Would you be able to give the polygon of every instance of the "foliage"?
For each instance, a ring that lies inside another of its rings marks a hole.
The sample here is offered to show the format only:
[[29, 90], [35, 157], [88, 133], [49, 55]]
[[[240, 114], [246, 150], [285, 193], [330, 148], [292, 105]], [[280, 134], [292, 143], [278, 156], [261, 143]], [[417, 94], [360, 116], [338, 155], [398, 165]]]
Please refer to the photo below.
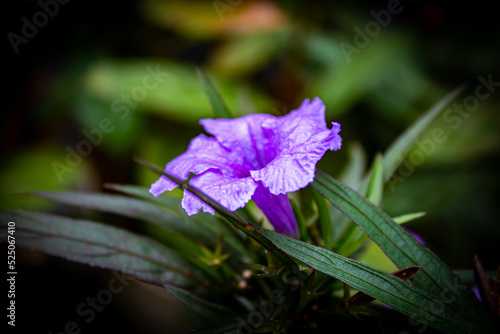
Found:
[[[10, 221], [17, 221], [17, 236], [19, 245], [79, 262], [120, 271], [144, 281], [165, 287], [173, 296], [199, 314], [206, 326], [195, 330], [196, 333], [228, 333], [256, 330], [260, 332], [302, 332], [306, 330], [331, 331], [336, 328], [360, 329], [376, 321], [391, 329], [429, 326], [447, 333], [494, 333], [494, 323], [467, 285], [432, 252], [421, 244], [399, 224], [378, 206], [382, 199], [382, 188], [418, 136], [422, 134], [432, 120], [460, 91], [456, 90], [445, 97], [426, 113], [395, 141], [383, 155], [377, 155], [369, 172], [364, 175], [362, 170], [344, 176], [356, 189], [352, 188], [322, 171], [317, 171], [315, 181], [293, 198], [297, 219], [300, 225], [300, 241], [264, 229], [252, 211], [243, 209], [233, 214], [186, 182], [179, 180], [140, 158], [134, 159], [159, 175], [165, 176], [197, 196], [216, 210], [216, 217], [204, 214], [187, 217], [180, 208], [176, 195], [164, 194], [157, 198], [151, 197], [145, 188], [131, 185], [107, 184], [107, 188], [121, 194], [41, 191], [32, 194], [62, 204], [120, 215], [150, 224], [157, 232], [144, 236], [124, 228], [89, 220], [74, 219], [52, 214], [5, 210], [0, 213], [2, 228]], [[370, 237], [399, 269], [414, 268], [418, 270], [409, 281], [357, 261], [363, 251], [362, 245]], [[217, 117], [230, 117], [230, 110], [206, 75], [200, 71], [200, 78]], [[354, 305], [354, 299], [350, 299], [350, 287], [391, 307], [387, 309], [379, 304]], [[406, 215], [398, 220], [405, 221], [420, 217], [419, 213]]]

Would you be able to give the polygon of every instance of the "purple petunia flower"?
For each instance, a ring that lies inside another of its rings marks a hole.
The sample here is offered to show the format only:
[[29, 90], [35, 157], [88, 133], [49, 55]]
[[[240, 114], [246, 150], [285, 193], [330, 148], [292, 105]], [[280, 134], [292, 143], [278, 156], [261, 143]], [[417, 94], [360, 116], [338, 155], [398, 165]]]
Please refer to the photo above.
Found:
[[403, 228], [404, 229], [415, 238], [418, 242], [424, 246], [425, 246], [425, 240], [419, 235], [411, 231], [407, 228], [404, 226], [402, 226]]
[[[191, 172], [196, 175], [190, 179], [190, 185], [194, 186], [231, 211], [243, 207], [251, 198], [267, 217], [278, 233], [298, 238], [298, 227], [286, 194], [300, 189], [313, 182], [316, 164], [327, 150], [336, 150], [341, 147], [340, 124], [333, 122], [332, 130], [327, 128], [325, 120], [325, 108], [320, 98], [315, 98], [311, 103], [307, 98], [298, 109], [283, 117], [279, 117], [263, 114], [254, 114], [235, 119], [205, 119], [200, 121], [206, 131], [215, 137], [208, 137], [202, 134], [192, 140], [186, 152], [173, 160], [166, 165], [165, 171], [182, 180], [187, 180]], [[188, 215], [197, 214], [202, 207], [204, 212], [214, 213], [214, 209], [185, 189], [182, 205]], [[151, 186], [150, 192], [155, 196], [174, 189], [178, 185], [163, 176]]]
[[482, 302], [481, 292], [480, 291], [478, 286], [476, 285], [475, 284], [472, 288], [472, 289], [476, 296], [479, 301]]

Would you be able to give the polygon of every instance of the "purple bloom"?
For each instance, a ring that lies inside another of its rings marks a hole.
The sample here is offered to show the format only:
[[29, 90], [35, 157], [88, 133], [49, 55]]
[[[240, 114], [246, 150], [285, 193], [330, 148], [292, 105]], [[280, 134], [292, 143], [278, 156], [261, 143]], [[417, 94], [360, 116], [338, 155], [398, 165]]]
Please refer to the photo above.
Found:
[[472, 288], [472, 289], [476, 296], [479, 301], [482, 302], [481, 292], [480, 291], [478, 286], [476, 285], [475, 284]]
[[407, 228], [404, 225], [403, 227], [404, 229], [415, 238], [418, 242], [424, 246], [425, 246], [425, 242], [423, 238], [419, 235], [411, 231]]
[[[230, 211], [234, 211], [242, 207], [252, 198], [279, 233], [298, 238], [298, 230], [296, 221], [286, 194], [303, 188], [313, 181], [316, 164], [327, 150], [336, 150], [341, 147], [340, 124], [333, 122], [332, 130], [327, 128], [325, 120], [325, 108], [320, 98], [315, 98], [311, 103], [307, 98], [298, 109], [283, 117], [276, 117], [264, 114], [254, 114], [235, 119], [205, 119], [200, 121], [206, 131], [215, 137], [208, 137], [202, 134], [192, 140], [186, 152], [167, 164], [165, 171], [182, 180], [187, 180], [191, 172], [196, 175], [190, 179], [190, 184], [205, 193]], [[188, 215], [197, 214], [202, 207], [205, 212], [213, 214], [215, 210], [185, 189], [182, 205]], [[151, 186], [150, 192], [155, 196], [174, 189], [178, 185], [163, 176]]]

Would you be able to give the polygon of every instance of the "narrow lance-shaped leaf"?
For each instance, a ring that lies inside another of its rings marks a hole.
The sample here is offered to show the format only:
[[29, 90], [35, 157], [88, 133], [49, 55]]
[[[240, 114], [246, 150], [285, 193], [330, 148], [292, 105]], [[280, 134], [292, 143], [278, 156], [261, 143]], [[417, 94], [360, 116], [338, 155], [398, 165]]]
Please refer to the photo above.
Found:
[[[382, 164], [378, 167], [382, 172], [382, 183], [380, 187], [382, 189], [384, 184], [388, 182], [405, 156], [414, 144], [416, 139], [425, 131], [432, 122], [447, 105], [463, 91], [464, 86], [462, 85], [451, 92], [433, 106], [427, 111], [395, 140], [382, 156]], [[365, 176], [363, 180], [353, 181], [350, 176], [346, 179], [346, 175], [351, 175], [349, 170], [343, 172], [339, 178], [342, 182], [354, 189], [357, 189], [360, 193], [368, 195], [366, 191], [373, 179], [375, 170], [372, 168], [371, 172]], [[354, 149], [350, 157], [355, 158], [358, 154]], [[346, 236], [349, 231], [344, 231], [340, 238], [342, 239]], [[355, 162], [352, 158], [350, 162]], [[348, 227], [352, 230], [352, 225]], [[376, 166], [376, 160], [373, 165]], [[332, 214], [332, 217], [337, 217]]]
[[[430, 293], [417, 288], [390, 274], [368, 266], [351, 259], [343, 257], [328, 250], [281, 235], [271, 231], [263, 230], [262, 233], [287, 254], [317, 270], [340, 280], [347, 284], [396, 309], [414, 319], [438, 329], [446, 333], [494, 333], [488, 323], [473, 317], [467, 311], [460, 309], [457, 305]], [[421, 274], [418, 273], [415, 278]]]
[[168, 291], [178, 300], [187, 306], [191, 309], [204, 320], [208, 322], [213, 322], [222, 318], [228, 317], [237, 315], [233, 311], [229, 309], [224, 306], [213, 303], [205, 300], [195, 295], [188, 291], [172, 286], [165, 286]]
[[400, 269], [412, 266], [421, 266], [422, 270], [413, 280], [416, 286], [439, 296], [445, 296], [455, 304], [467, 309], [470, 314], [474, 314], [485, 322], [483, 309], [471, 290], [433, 253], [422, 245], [384, 212], [350, 188], [321, 171], [317, 171], [315, 179], [312, 186], [321, 193], [336, 207], [357, 224], [384, 252]]
[[[148, 222], [168, 231], [173, 232], [211, 247], [216, 244], [221, 234], [226, 234], [226, 229], [221, 228], [217, 229], [216, 224], [221, 225], [219, 222], [209, 224], [191, 219], [184, 219], [173, 213], [169, 212], [150, 202], [123, 196], [107, 194], [76, 192], [49, 192], [45, 191], [33, 193], [36, 196], [42, 197], [60, 203], [78, 207], [116, 214]], [[240, 242], [229, 235], [226, 240], [231, 247], [232, 254], [244, 254], [244, 250]]]
[[169, 284], [180, 286], [200, 285], [207, 286], [208, 282], [204, 279], [201, 271], [178, 254], [151, 239], [131, 233], [125, 230], [86, 220], [78, 220], [49, 214], [20, 211], [0, 211], [0, 226], [4, 227], [8, 221], [16, 221], [16, 243], [20, 246], [44, 252], [74, 261], [116, 270], [126, 273], [145, 281], [160, 285]]
[[[236, 265], [240, 261], [247, 261], [248, 257], [242, 240], [232, 233], [234, 229], [228, 229], [223, 222], [208, 214], [204, 214], [188, 217], [180, 205], [179, 199], [167, 194], [157, 197], [152, 196], [147, 188], [134, 185], [108, 184], [103, 187], [109, 189], [146, 200], [142, 201], [127, 197], [112, 195], [95, 194], [76, 192], [40, 192], [35, 194], [58, 202], [106, 212], [110, 212], [149, 222], [160, 228], [152, 227], [152, 233], [161, 241], [190, 261], [196, 264], [201, 264], [196, 259], [203, 256], [203, 245], [213, 248], [221, 236], [224, 236], [224, 248], [231, 256], [227, 262], [231, 265]], [[166, 211], [151, 203], [156, 203], [169, 209], [176, 215]], [[202, 232], [209, 237], [197, 237], [192, 231], [198, 233]], [[205, 270], [209, 275], [217, 277], [217, 273], [212, 270]], [[183, 233], [183, 229], [188, 229], [187, 233]], [[181, 231], [175, 228], [180, 225]], [[166, 230], [166, 233], [160, 229]]]
[[245, 248], [241, 244], [244, 234], [240, 233], [233, 228], [229, 228], [219, 220], [207, 213], [202, 212], [196, 215], [190, 216], [186, 216], [184, 211], [181, 206], [180, 199], [168, 193], [164, 193], [160, 196], [156, 197], [152, 196], [148, 188], [140, 186], [125, 184], [106, 183], [102, 186], [106, 189], [112, 190], [127, 195], [141, 198], [151, 202], [156, 203], [172, 212], [183, 214], [179, 216], [186, 218], [183, 220], [189, 220], [197, 223], [198, 224], [205, 224], [205, 227], [210, 230], [213, 234], [218, 235], [224, 234], [226, 242], [230, 242], [234, 239], [234, 246], [237, 247], [244, 252]]
[[347, 145], [347, 161], [345, 165], [340, 173], [338, 177], [339, 180], [353, 188], [356, 189], [360, 186], [366, 166], [366, 154], [361, 145], [357, 142]]
[[204, 71], [198, 68], [197, 69], [198, 76], [203, 85], [205, 91], [208, 97], [214, 113], [217, 118], [232, 118], [231, 114], [227, 106], [218, 92]]
[[[359, 142], [348, 146], [347, 148], [348, 158], [347, 162], [337, 178], [354, 189], [358, 189], [361, 187], [363, 179], [363, 174], [366, 167], [366, 154]], [[342, 239], [346, 234], [346, 229], [350, 222], [350, 220], [333, 206], [329, 206], [335, 237], [334, 244], [335, 248], [342, 243]]]
[[[374, 298], [360, 291], [348, 300], [345, 304], [346, 308], [354, 307], [366, 304], [374, 300]], [[411, 267], [405, 268], [392, 273], [390, 274], [401, 279], [407, 281], [413, 277], [422, 267], [413, 266]]]
[[[423, 133], [442, 110], [455, 98], [463, 91], [464, 86], [460, 86], [451, 92], [438, 102], [426, 112], [396, 139], [386, 151], [383, 156], [382, 161], [375, 161], [370, 174], [366, 175], [364, 179], [358, 183], [347, 184], [357, 190], [362, 194], [366, 194], [368, 198], [377, 204], [381, 199], [381, 193], [384, 183], [388, 182], [395, 171], [397, 167], [414, 144], [416, 139]], [[361, 242], [352, 243], [353, 235], [359, 232], [350, 222], [340, 235], [336, 243], [341, 246], [349, 249], [336, 249], [341, 254], [349, 255], [360, 246]], [[374, 176], [378, 178], [379, 171], [383, 173], [380, 177], [383, 181], [376, 187], [380, 189], [380, 194], [367, 193], [370, 189], [370, 183], [373, 187]]]
[[403, 224], [425, 216], [426, 213], [424, 212], [417, 212], [413, 213], [410, 213], [398, 216], [393, 218], [394, 221], [399, 224]]
[[317, 191], [313, 190], [313, 195], [317, 205], [318, 211], [318, 219], [321, 230], [321, 234], [323, 238], [324, 242], [324, 247], [327, 249], [332, 249], [333, 245], [333, 228], [332, 223], [325, 198], [318, 193]]
[[374, 160], [366, 193], [367, 194], [366, 198], [370, 201], [376, 205], [379, 205], [382, 199], [384, 182], [383, 181], [383, 176], [384, 172], [382, 154], [377, 154]]
[[301, 211], [297, 204], [293, 201], [290, 201], [293, 213], [296, 218], [299, 233], [299, 237], [301, 240], [308, 241], [310, 238], [309, 234], [308, 234], [306, 222], [305, 222]]
[[42, 191], [33, 193], [33, 195], [45, 198], [60, 203], [77, 207], [122, 215], [131, 218], [138, 219], [152, 223], [167, 230], [170, 230], [190, 237], [198, 240], [211, 239], [216, 243], [219, 236], [210, 234], [204, 226], [198, 227], [191, 222], [185, 221], [179, 217], [151, 203], [141, 200], [123, 196], [107, 194], [78, 192], [73, 191], [65, 192], [56, 192]]
[[152, 196], [148, 188], [141, 186], [128, 184], [104, 183], [102, 188], [112, 190], [119, 193], [143, 199], [153, 202], [169, 209], [170, 210], [177, 211], [182, 209], [178, 198], [174, 196], [169, 193], [164, 193], [164, 195], [156, 197]]
[[[382, 198], [383, 190], [383, 162], [381, 154], [377, 154], [373, 162], [373, 165], [371, 169], [370, 177], [367, 184], [363, 185], [363, 188], [367, 188], [361, 190], [362, 194], [366, 192], [367, 199], [377, 205], [379, 204]], [[366, 235], [354, 222], [350, 221], [340, 238], [338, 246], [335, 250], [336, 252], [345, 256], [351, 256], [368, 238]]]
[[393, 174], [405, 156], [414, 144], [416, 139], [424, 132], [431, 123], [444, 108], [464, 90], [465, 86], [463, 85], [455, 89], [438, 102], [427, 111], [395, 140], [386, 151], [383, 158], [384, 180], [387, 181]]

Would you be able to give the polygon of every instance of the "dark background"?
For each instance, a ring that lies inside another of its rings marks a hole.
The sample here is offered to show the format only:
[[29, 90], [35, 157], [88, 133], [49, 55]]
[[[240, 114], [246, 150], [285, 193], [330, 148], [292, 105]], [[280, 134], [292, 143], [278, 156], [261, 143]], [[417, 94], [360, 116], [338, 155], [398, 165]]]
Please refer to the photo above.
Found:
[[[130, 157], [135, 153], [161, 166], [186, 149], [190, 139], [202, 131], [197, 119], [211, 116], [209, 104], [196, 77], [195, 67], [200, 66], [208, 72], [235, 114], [258, 112], [278, 114], [295, 109], [303, 99], [318, 96], [325, 102], [328, 120], [342, 123], [343, 149], [326, 155], [319, 167], [335, 175], [342, 169], [350, 146], [360, 143], [367, 156], [367, 167], [376, 153], [385, 150], [392, 141], [420, 115], [448, 92], [465, 82], [469, 85], [456, 101], [460, 103], [475, 91], [479, 75], [500, 82], [500, 22], [493, 4], [486, 2], [449, 3], [424, 1], [401, 1], [402, 10], [348, 61], [342, 52], [342, 42], [355, 46], [356, 26], [363, 31], [367, 23], [374, 20], [369, 12], [387, 9], [387, 1], [361, 2], [245, 1], [219, 16], [213, 2], [149, 1], [124, 1], [114, 4], [91, 1], [73, 1], [59, 5], [58, 11], [15, 53], [7, 35], [12, 32], [21, 36], [24, 16], [33, 23], [33, 15], [42, 9], [36, 1], [12, 1], [5, 12], [6, 102], [1, 124], [0, 205], [2, 209], [20, 209], [57, 212], [72, 216], [89, 214], [18, 194], [45, 189], [100, 190], [103, 182], [131, 183], [148, 186], [156, 177], [132, 162]], [[448, 136], [396, 189], [386, 188], [382, 207], [393, 216], [409, 212], [426, 211], [428, 215], [406, 226], [424, 238], [428, 246], [454, 269], [471, 269], [474, 255], [478, 254], [487, 270], [497, 270], [500, 252], [498, 208], [500, 134], [499, 92], [495, 91], [455, 130], [440, 116], [429, 129], [443, 128]], [[166, 291], [135, 282], [128, 286], [87, 325], [76, 313], [77, 306], [102, 290], [113, 276], [109, 271], [72, 263], [31, 251], [17, 249], [18, 274], [16, 286], [17, 330], [28, 328], [37, 333], [61, 333], [68, 321], [76, 320], [83, 333], [119, 332], [124, 333], [183, 333], [197, 324], [184, 307], [171, 299]], [[82, 130], [96, 128], [103, 117], [114, 117], [116, 130], [104, 136], [101, 143], [60, 181], [51, 166], [54, 161], [64, 163], [68, 145], [74, 149], [83, 138]], [[112, 102], [142, 82], [147, 65], [169, 72], [164, 84], [149, 94], [122, 123], [109, 109]], [[130, 224], [117, 217], [98, 216], [108, 222]]]

